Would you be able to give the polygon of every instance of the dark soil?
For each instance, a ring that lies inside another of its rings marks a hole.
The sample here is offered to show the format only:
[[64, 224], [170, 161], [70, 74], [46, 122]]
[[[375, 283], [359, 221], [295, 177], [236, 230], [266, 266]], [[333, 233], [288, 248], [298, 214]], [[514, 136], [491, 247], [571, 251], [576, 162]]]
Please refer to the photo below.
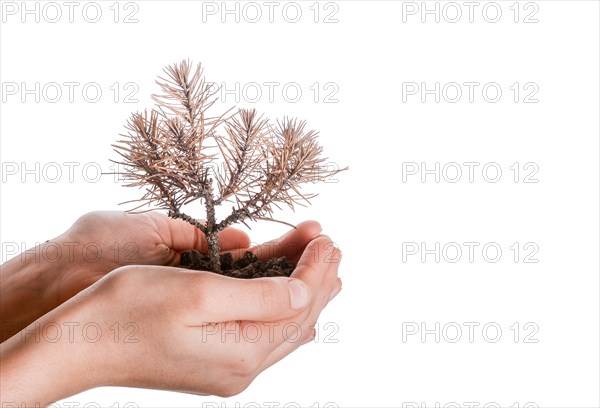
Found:
[[[282, 276], [289, 277], [295, 268], [296, 265], [284, 257], [272, 258], [265, 262], [261, 261], [251, 252], [248, 251], [244, 253], [243, 257], [235, 261], [230, 253], [225, 253], [220, 255], [221, 273], [223, 275], [239, 278], [247, 279], [265, 277], [277, 277]], [[180, 266], [188, 269], [210, 271], [210, 259], [208, 255], [192, 249], [184, 252], [181, 255]]]

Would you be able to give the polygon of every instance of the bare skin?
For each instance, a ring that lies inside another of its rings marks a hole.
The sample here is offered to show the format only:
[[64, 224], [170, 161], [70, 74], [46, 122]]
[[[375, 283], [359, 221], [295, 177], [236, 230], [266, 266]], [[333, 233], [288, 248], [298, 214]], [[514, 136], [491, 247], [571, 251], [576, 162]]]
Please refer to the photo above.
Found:
[[[178, 265], [181, 252], [192, 248], [206, 252], [206, 240], [203, 234], [186, 222], [172, 219], [160, 213], [129, 214], [118, 211], [98, 211], [84, 214], [64, 233], [54, 239], [15, 257], [3, 264], [0, 276], [0, 316], [2, 324], [1, 341], [5, 340], [35, 320], [64, 302], [118, 267], [135, 264], [171, 266]], [[250, 241], [245, 233], [234, 228], [227, 228], [221, 235], [220, 243], [225, 252], [248, 248]], [[318, 235], [319, 224], [310, 222], [309, 233]]]
[[[178, 263], [179, 252], [192, 248], [203, 250], [205, 242], [197, 231], [190, 230], [184, 223], [156, 215], [146, 220], [149, 226], [145, 234], [128, 236], [123, 233], [138, 234], [124, 227], [123, 213], [94, 213], [83, 217], [61, 238], [83, 242], [93, 236], [96, 242], [110, 242], [120, 232], [121, 241], [130, 240], [151, 251], [141, 251], [136, 265], [125, 266], [114, 263], [114, 259], [99, 261], [93, 266], [72, 264], [64, 268], [64, 278], [58, 265], [33, 264], [26, 273], [43, 277], [50, 270], [63, 284], [51, 286], [55, 293], [48, 297], [57, 299], [59, 304], [0, 345], [1, 369], [0, 402], [30, 405], [46, 404], [93, 387], [105, 385], [132, 386], [227, 396], [239, 393], [262, 371], [313, 338], [316, 320], [323, 308], [342, 288], [337, 274], [341, 255], [327, 236], [319, 236], [320, 226], [315, 222], [305, 222], [279, 239], [251, 248], [260, 258], [286, 255], [299, 264], [291, 278], [271, 278], [240, 280], [205, 272], [191, 271], [169, 266]], [[18, 287], [20, 274], [12, 259], [2, 267], [2, 322], [15, 321], [15, 307], [9, 304], [12, 299], [27, 309], [27, 296], [14, 296], [4, 288], [5, 281], [10, 281], [13, 288]], [[232, 229], [221, 236], [221, 248], [232, 248], [235, 257], [244, 252], [250, 241], [243, 232]], [[150, 231], [157, 234], [146, 240]], [[32, 281], [25, 275], [21, 282]], [[37, 314], [44, 310], [36, 307]]]

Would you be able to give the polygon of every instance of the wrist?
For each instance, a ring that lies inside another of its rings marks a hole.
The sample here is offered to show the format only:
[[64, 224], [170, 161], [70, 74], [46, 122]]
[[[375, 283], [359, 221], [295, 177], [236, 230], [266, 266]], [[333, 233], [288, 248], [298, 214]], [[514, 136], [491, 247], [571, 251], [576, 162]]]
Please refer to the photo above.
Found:
[[2, 362], [0, 369], [2, 380], [0, 384], [1, 405], [22, 406], [44, 406], [55, 401], [103, 384], [102, 377], [106, 372], [99, 364], [102, 360], [98, 350], [91, 347], [82, 328], [89, 319], [83, 303], [78, 298], [67, 302], [29, 325], [19, 333], [0, 345], [0, 354]]
[[65, 274], [69, 274], [73, 265], [69, 265], [62, 252], [59, 239], [45, 242], [27, 250], [3, 264], [0, 276], [1, 285], [0, 290], [1, 298], [0, 303], [2, 310], [0, 317], [2, 324], [2, 341], [15, 334], [35, 320], [56, 307], [66, 300], [60, 293], [60, 284]]

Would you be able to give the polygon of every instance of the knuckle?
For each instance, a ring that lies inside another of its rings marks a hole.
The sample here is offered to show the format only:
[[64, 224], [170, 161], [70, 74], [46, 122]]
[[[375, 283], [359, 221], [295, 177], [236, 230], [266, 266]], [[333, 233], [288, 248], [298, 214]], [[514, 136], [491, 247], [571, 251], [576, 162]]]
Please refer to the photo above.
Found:
[[255, 349], [246, 353], [244, 353], [242, 357], [238, 358], [234, 365], [233, 369], [234, 377], [241, 378], [245, 378], [250, 377], [258, 370], [262, 363], [263, 359]]
[[82, 215], [75, 221], [74, 225], [87, 227], [94, 224], [94, 222], [95, 222], [100, 219], [104, 212], [102, 211], [97, 211], [99, 210], [95, 211], [88, 212]]
[[106, 283], [120, 284], [134, 278], [139, 272], [140, 267], [136, 265], [128, 265], [122, 266], [117, 268], [109, 273], [104, 279]]
[[88, 221], [91, 219], [93, 219], [99, 215], [100, 211], [90, 211], [80, 216], [77, 220], [78, 221], [85, 222], [83, 221]]
[[140, 271], [140, 266], [130, 265], [128, 266], [123, 266], [113, 270], [103, 277], [98, 282], [98, 288], [101, 292], [117, 299], [126, 296], [131, 287], [136, 285], [136, 281]]
[[305, 333], [302, 335], [301, 344], [314, 340], [316, 336], [316, 330], [314, 326], [313, 326], [306, 330]]
[[248, 350], [248, 348], [240, 348], [238, 353], [234, 353], [235, 356], [228, 369], [228, 375], [219, 382], [215, 391], [216, 395], [223, 397], [229, 397], [237, 395], [247, 389], [257, 375], [264, 360], [253, 350]]
[[227, 398], [232, 397], [241, 393], [249, 387], [251, 381], [236, 379], [235, 381], [231, 381], [227, 383], [219, 385], [214, 394], [220, 397]]
[[264, 278], [264, 281], [262, 278], [259, 285], [257, 298], [258, 306], [262, 309], [269, 309], [273, 308], [277, 306], [277, 296], [279, 288], [278, 283], [273, 280], [274, 279]]

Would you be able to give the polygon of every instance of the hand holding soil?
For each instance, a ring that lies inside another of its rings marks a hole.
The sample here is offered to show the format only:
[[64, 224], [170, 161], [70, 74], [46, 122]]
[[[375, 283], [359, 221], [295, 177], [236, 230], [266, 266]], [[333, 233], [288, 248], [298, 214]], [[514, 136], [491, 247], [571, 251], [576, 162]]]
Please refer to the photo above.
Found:
[[[313, 338], [316, 320], [324, 307], [341, 289], [341, 282], [337, 276], [341, 253], [327, 236], [314, 237], [320, 230], [317, 223], [308, 221], [276, 241], [250, 249], [261, 259], [284, 254], [293, 246], [304, 248], [291, 278], [236, 279], [213, 273], [161, 266], [127, 266], [118, 268], [26, 328], [27, 335], [17, 334], [0, 345], [2, 378], [1, 389], [2, 401], [18, 401], [27, 405], [45, 404], [87, 389], [104, 385], [133, 386], [227, 396], [237, 394], [246, 388], [258, 374]], [[66, 324], [79, 328], [91, 322], [100, 326], [99, 333], [107, 334], [92, 341], [82, 335], [64, 336], [53, 342], [34, 340], [50, 326]], [[127, 341], [115, 338], [111, 330], [115, 322], [134, 324], [135, 330]], [[291, 323], [300, 328], [291, 341], [289, 330], [282, 330]]]
[[[200, 64], [194, 69], [189, 60], [167, 67], [157, 82], [163, 93], [153, 96], [157, 109], [132, 114], [126, 125], [127, 132], [114, 148], [122, 159], [124, 185], [145, 190], [138, 206], [128, 212], [95, 212], [84, 215], [64, 234], [33, 249], [58, 255], [54, 260], [33, 261], [17, 256], [2, 266], [1, 313], [2, 324], [0, 405], [39, 406], [91, 388], [105, 385], [143, 387], [228, 396], [242, 392], [258, 374], [316, 336], [314, 326], [321, 311], [342, 288], [337, 275], [341, 254], [328, 236], [320, 236], [321, 226], [313, 220], [295, 226], [271, 217], [275, 209], [309, 204], [316, 194], [301, 192], [303, 185], [327, 181], [346, 168], [330, 166], [317, 139], [318, 132], [308, 129], [305, 122], [285, 117], [275, 125], [254, 110], [240, 109], [212, 115], [210, 109], [217, 101], [215, 87], [205, 80]], [[294, 228], [280, 238], [251, 248], [248, 236], [230, 225], [262, 220], [276, 221]], [[199, 220], [183, 212], [193, 203], [201, 204], [207, 220]], [[48, 328], [69, 327], [68, 336], [59, 335], [46, 342]], [[217, 209], [227, 206], [230, 214], [218, 220]], [[97, 331], [91, 341], [87, 331], [75, 330], [91, 326]], [[156, 212], [152, 209], [166, 209], [168, 216]], [[125, 338], [118, 336], [121, 329], [128, 331]]]

